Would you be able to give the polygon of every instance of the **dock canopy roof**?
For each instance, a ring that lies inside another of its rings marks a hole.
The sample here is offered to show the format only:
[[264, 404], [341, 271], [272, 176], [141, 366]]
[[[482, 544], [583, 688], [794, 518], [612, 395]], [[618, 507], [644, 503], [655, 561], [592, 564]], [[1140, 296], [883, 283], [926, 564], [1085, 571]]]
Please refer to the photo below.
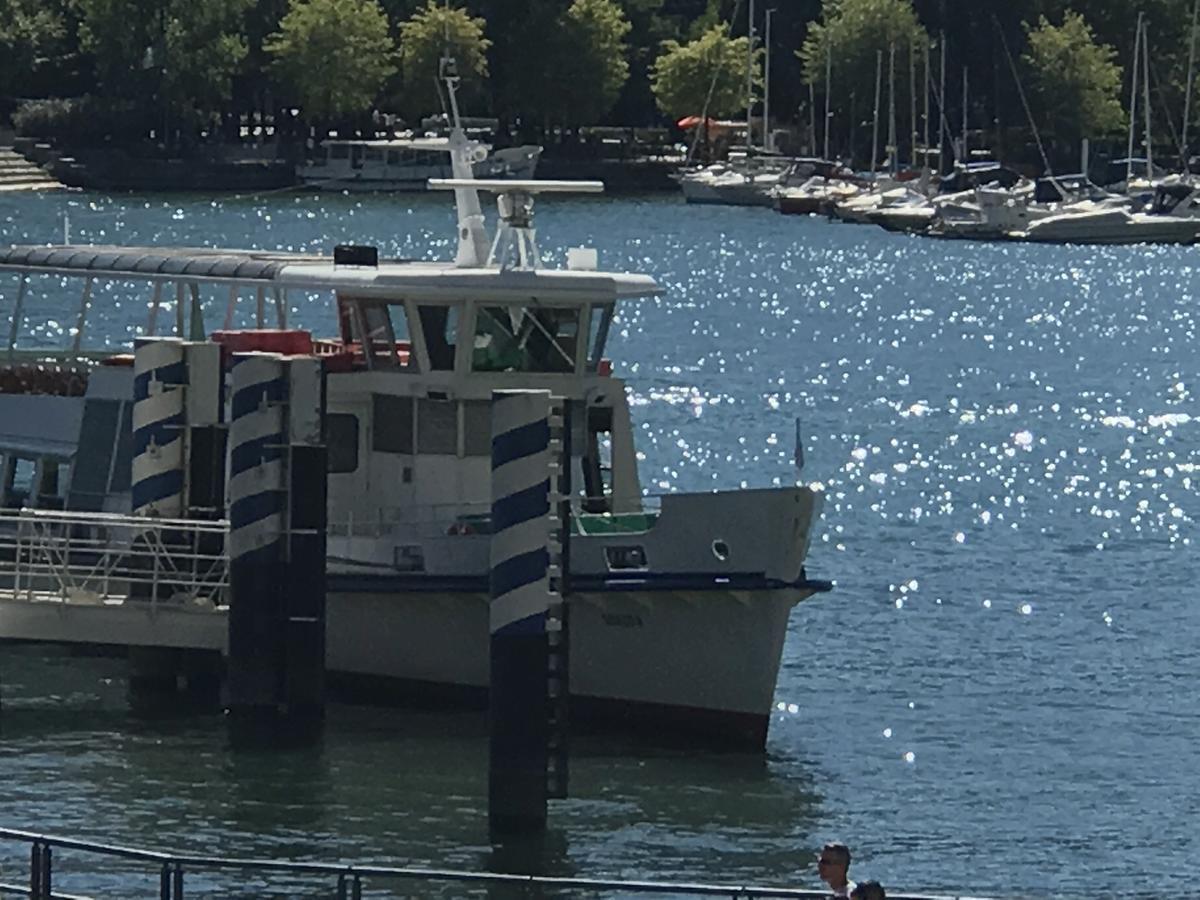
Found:
[[201, 248], [149, 248], [89, 245], [65, 245], [61, 246], [16, 246], [0, 249], [0, 268], [109, 277], [153, 278], [158, 277], [206, 280], [273, 281], [285, 266], [315, 261], [321, 258], [303, 255]]

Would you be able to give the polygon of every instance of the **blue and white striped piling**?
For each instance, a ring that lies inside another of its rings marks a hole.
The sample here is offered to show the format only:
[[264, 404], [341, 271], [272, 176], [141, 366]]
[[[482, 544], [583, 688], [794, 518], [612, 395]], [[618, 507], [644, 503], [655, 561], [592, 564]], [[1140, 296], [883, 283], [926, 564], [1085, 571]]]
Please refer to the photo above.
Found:
[[489, 824], [494, 835], [542, 830], [546, 821], [549, 710], [547, 694], [548, 656], [547, 619], [552, 598], [550, 589], [551, 561], [548, 543], [555, 520], [552, 514], [551, 394], [547, 391], [496, 391], [492, 397], [492, 531], [490, 557], [490, 585]]
[[275, 675], [282, 667], [278, 629], [282, 599], [284, 516], [286, 508], [285, 462], [287, 437], [285, 406], [288, 396], [288, 379], [283, 356], [264, 353], [241, 353], [232, 356], [228, 464], [230, 586], [228, 685], [228, 704], [233, 717], [254, 716], [260, 711], [274, 711], [278, 698]]
[[286, 358], [277, 354], [243, 353], [232, 357], [228, 478], [231, 594], [229, 621], [228, 703], [233, 723], [253, 725], [241, 733], [274, 735], [273, 725], [281, 720], [300, 725], [320, 718], [323, 703], [325, 638], [325, 517], [324, 380], [321, 362], [313, 358]]
[[133, 427], [133, 452], [131, 490], [131, 507], [135, 515], [175, 518], [182, 517], [185, 506], [185, 401], [188, 372], [184, 342], [176, 339], [139, 340], [135, 343]]

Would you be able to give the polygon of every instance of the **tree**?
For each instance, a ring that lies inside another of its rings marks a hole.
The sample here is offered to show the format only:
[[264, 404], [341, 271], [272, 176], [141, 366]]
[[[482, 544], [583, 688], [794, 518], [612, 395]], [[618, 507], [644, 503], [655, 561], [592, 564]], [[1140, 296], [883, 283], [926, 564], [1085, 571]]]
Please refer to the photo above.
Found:
[[596, 123], [612, 109], [629, 74], [626, 39], [631, 27], [622, 9], [610, 0], [574, 0], [562, 17], [547, 83], [547, 112], [561, 124], [576, 126]]
[[1027, 26], [1029, 48], [1022, 61], [1030, 72], [1032, 98], [1037, 118], [1048, 125], [1060, 142], [1074, 149], [1082, 138], [1106, 135], [1119, 130], [1126, 119], [1120, 101], [1122, 70], [1116, 61], [1117, 53], [1112, 46], [1097, 43], [1091, 28], [1080, 14], [1069, 12], [1064, 15], [1062, 26], [1055, 26], [1043, 16], [1036, 27]]
[[136, 99], [152, 93], [167, 110], [196, 109], [208, 112], [224, 103], [231, 94], [231, 79], [247, 53], [241, 31], [242, 19], [252, 0], [206, 0], [202, 3], [180, 0], [77, 0], [81, 48], [93, 57], [100, 85], [108, 95]]
[[[664, 42], [663, 51], [655, 62], [651, 76], [652, 86], [659, 109], [674, 120], [687, 115], [728, 116], [746, 107], [745, 73], [748, 45], [747, 38], [729, 38], [723, 25], [715, 25], [698, 38], [685, 44], [672, 40]], [[757, 73], [761, 67], [761, 59], [756, 59], [754, 69]], [[763, 51], [757, 50], [755, 55], [760, 58]]]
[[[924, 50], [929, 39], [909, 0], [824, 0], [821, 22], [812, 25], [799, 53], [803, 64], [805, 81], [823, 94], [828, 61], [832, 60], [831, 127], [840, 136], [833, 146], [857, 144], [869, 148], [877, 69], [878, 54], [883, 53], [880, 135], [887, 134], [886, 114], [889, 104], [888, 71], [892, 47], [895, 51], [895, 103], [901, 137], [911, 129], [905, 124], [910, 108], [908, 85], [911, 54], [915, 53], [918, 70], [924, 63]], [[852, 141], [852, 134], [867, 141]], [[923, 73], [918, 76], [923, 85]]]
[[277, 31], [263, 45], [273, 59], [271, 66], [274, 75], [293, 96], [309, 121], [329, 122], [362, 114], [371, 108], [388, 78], [395, 74], [395, 47], [390, 35], [386, 15], [375, 0], [293, 0]]
[[400, 64], [403, 82], [402, 112], [411, 117], [437, 111], [441, 102], [441, 85], [439, 81], [439, 62], [444, 54], [454, 57], [461, 82], [461, 98], [468, 110], [483, 99], [483, 88], [488, 75], [487, 52], [492, 43], [484, 35], [485, 19], [471, 17], [465, 9], [440, 6], [436, 0], [427, 0], [427, 5], [400, 26]]
[[0, 0], [0, 89], [0, 95], [20, 96], [33, 81], [34, 70], [43, 63], [63, 36], [64, 24], [59, 12], [36, 0]]

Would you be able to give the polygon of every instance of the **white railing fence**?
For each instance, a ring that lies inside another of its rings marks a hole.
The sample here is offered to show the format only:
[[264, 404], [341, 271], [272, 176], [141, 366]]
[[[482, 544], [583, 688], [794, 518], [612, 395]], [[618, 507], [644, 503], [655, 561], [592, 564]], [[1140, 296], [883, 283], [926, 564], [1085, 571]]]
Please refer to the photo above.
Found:
[[0, 511], [0, 594], [31, 601], [55, 599], [66, 603], [95, 604], [138, 600], [153, 605], [167, 603], [224, 606], [228, 601], [229, 571], [226, 550], [229, 522], [159, 519], [108, 514], [21, 509]]

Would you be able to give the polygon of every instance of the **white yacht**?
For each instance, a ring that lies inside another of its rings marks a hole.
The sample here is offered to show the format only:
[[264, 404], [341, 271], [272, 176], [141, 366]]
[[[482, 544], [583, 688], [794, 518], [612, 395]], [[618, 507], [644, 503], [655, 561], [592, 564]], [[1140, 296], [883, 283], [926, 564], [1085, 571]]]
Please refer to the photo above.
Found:
[[[258, 328], [215, 335], [236, 348], [318, 353], [327, 359], [329, 490], [327, 665], [331, 683], [369, 686], [375, 694], [440, 702], [486, 698], [489, 667], [490, 398], [496, 389], [549, 388], [571, 410], [574, 484], [569, 595], [572, 718], [619, 722], [643, 733], [680, 731], [743, 747], [763, 747], [791, 609], [829, 584], [808, 579], [804, 564], [821, 505], [821, 491], [805, 486], [648, 497], [639, 479], [635, 438], [625, 386], [604, 354], [617, 308], [661, 292], [649, 275], [600, 271], [593, 251], [576, 250], [565, 269], [542, 269], [532, 227], [532, 200], [541, 191], [571, 187], [565, 183], [474, 181], [471, 170], [478, 149], [457, 129], [450, 139], [458, 217], [457, 256], [446, 262], [377, 261], [342, 266], [329, 259], [263, 252], [86, 246], [16, 247], [0, 251], [0, 271], [20, 278], [83, 279], [79, 336], [87, 314], [91, 282], [98, 279], [144, 284], [154, 319], [173, 295], [177, 333], [196, 320], [201, 289], [256, 298]], [[119, 511], [129, 506], [133, 375], [128, 354], [86, 354], [78, 342], [66, 353], [29, 352], [22, 376], [15, 328], [8, 343], [16, 377], [0, 379], [2, 503]], [[321, 338], [286, 328], [287, 292], [330, 296], [331, 336]], [[487, 234], [479, 200], [482, 188], [499, 194], [500, 222], [494, 236]], [[279, 330], [265, 329], [264, 314], [272, 298], [280, 314]]]
[[733, 157], [727, 162], [714, 164], [701, 169], [680, 174], [677, 179], [687, 203], [698, 204], [749, 206], [772, 206], [774, 202], [773, 189], [779, 184], [791, 160], [779, 157], [739, 155]]
[[[380, 191], [425, 191], [429, 179], [443, 179], [451, 176], [450, 140], [444, 137], [412, 137], [384, 140], [328, 140], [315, 147], [312, 160], [297, 168], [297, 176], [304, 183], [322, 189], [357, 192]], [[486, 145], [475, 144], [472, 174], [480, 179], [511, 178], [519, 180], [533, 178], [542, 150], [538, 145], [525, 145], [491, 151]]]
[[1131, 212], [1127, 208], [1102, 205], [1073, 206], [1056, 215], [1052, 215], [1033, 221], [1021, 232], [1014, 232], [1009, 236], [1020, 240], [1054, 243], [1103, 244], [1125, 244], [1158, 243], [1189, 244], [1200, 238], [1200, 193], [1194, 185], [1182, 181], [1169, 184], [1161, 184], [1156, 188], [1153, 204], [1148, 212]]

